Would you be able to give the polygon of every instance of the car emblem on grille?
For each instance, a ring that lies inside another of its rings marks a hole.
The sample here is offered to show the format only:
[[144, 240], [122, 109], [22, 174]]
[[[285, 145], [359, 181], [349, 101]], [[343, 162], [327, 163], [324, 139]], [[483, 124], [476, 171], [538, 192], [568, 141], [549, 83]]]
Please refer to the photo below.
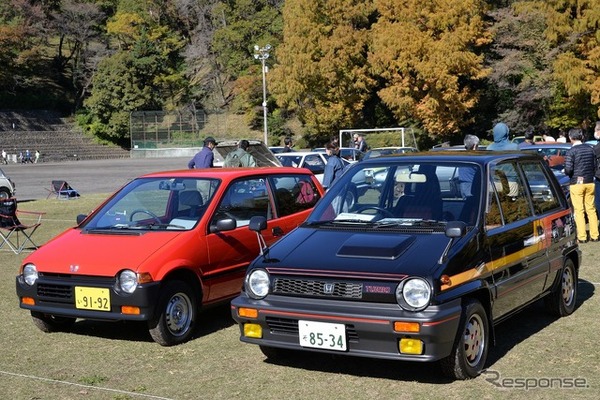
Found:
[[79, 269], [79, 265], [70, 265], [69, 269], [71, 273], [72, 272], [77, 272]]
[[323, 290], [324, 294], [333, 294], [335, 285], [333, 284], [335, 283], [325, 283], [324, 286]]

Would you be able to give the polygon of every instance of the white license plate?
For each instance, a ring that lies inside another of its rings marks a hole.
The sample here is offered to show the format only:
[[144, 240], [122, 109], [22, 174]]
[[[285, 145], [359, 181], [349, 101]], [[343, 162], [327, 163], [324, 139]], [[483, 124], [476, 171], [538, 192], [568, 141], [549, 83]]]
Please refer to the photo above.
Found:
[[319, 322], [300, 320], [298, 321], [299, 333], [299, 344], [304, 347], [308, 347], [342, 351], [346, 351], [347, 349], [345, 326], [344, 324], [339, 324]]

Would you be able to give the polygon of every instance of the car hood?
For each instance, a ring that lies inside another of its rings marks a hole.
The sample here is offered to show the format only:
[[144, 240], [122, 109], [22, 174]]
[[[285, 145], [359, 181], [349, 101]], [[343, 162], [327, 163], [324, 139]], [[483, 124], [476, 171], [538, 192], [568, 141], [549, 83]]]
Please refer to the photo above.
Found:
[[114, 276], [119, 270], [130, 269], [137, 271], [144, 262], [161, 248], [167, 245], [183, 232], [146, 232], [139, 234], [105, 234], [87, 233], [75, 228], [67, 231], [43, 245], [24, 260], [24, 264], [30, 262], [34, 263], [40, 272], [44, 272], [104, 276]]
[[418, 234], [391, 232], [372, 232], [356, 231], [352, 232], [323, 228], [315, 228], [302, 227], [292, 232], [274, 245], [269, 252], [269, 260], [265, 263], [261, 258], [257, 259], [257, 265], [268, 269], [281, 268], [296, 270], [304, 270], [309, 274], [318, 270], [351, 273], [363, 273], [375, 275], [384, 274], [401, 274], [425, 276], [431, 275], [439, 266], [438, 262], [450, 240], [444, 234], [442, 229], [439, 233]]

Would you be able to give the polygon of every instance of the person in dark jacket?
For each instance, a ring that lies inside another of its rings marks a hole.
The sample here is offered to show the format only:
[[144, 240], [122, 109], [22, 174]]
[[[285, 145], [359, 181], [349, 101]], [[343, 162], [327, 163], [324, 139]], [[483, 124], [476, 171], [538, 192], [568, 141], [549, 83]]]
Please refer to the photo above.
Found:
[[595, 176], [595, 205], [597, 214], [600, 214], [600, 121], [597, 121], [595, 127], [594, 133], [594, 137], [598, 142], [594, 147], [594, 154], [595, 152], [597, 166]]
[[342, 161], [339, 156], [339, 145], [331, 142], [326, 145], [326, 151], [328, 158], [327, 163], [325, 167], [322, 185], [326, 190], [332, 185], [337, 178], [342, 175], [344, 169], [344, 165]]
[[567, 152], [565, 158], [565, 174], [570, 177], [570, 195], [573, 207], [578, 240], [581, 244], [588, 241], [585, 218], [587, 214], [591, 242], [597, 242], [599, 238], [598, 218], [595, 206], [595, 185], [594, 180], [597, 166], [595, 153], [592, 147], [582, 143], [583, 137], [583, 133], [581, 129], [570, 129], [569, 136], [572, 146]]
[[213, 137], [209, 136], [204, 141], [204, 146], [188, 163], [188, 169], [199, 168], [213, 168], [214, 155], [213, 150], [216, 146], [217, 142]]

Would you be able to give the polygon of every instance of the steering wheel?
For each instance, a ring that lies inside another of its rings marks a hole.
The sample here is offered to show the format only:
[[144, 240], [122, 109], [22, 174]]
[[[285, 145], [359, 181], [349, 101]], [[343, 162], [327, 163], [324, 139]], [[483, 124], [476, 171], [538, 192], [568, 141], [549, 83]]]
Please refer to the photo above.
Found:
[[361, 214], [365, 211], [369, 210], [373, 210], [377, 211], [378, 214], [382, 214], [383, 217], [387, 217], [394, 218], [395, 216], [393, 213], [388, 210], [381, 207], [375, 206], [364, 206], [357, 210], [356, 213]]
[[134, 223], [133, 219], [134, 215], [138, 213], [142, 213], [147, 215], [154, 219], [155, 222], [160, 225], [163, 222], [154, 213], [146, 209], [136, 209], [131, 212], [129, 220]]

